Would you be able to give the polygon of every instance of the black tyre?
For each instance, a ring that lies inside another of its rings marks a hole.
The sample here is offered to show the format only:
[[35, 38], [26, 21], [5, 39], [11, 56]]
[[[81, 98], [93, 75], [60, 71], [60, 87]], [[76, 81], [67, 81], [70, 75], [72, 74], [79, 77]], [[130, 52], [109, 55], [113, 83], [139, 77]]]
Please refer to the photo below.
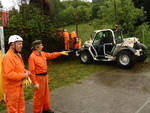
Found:
[[118, 53], [117, 58], [116, 60], [118, 65], [123, 68], [130, 68], [135, 64], [136, 60], [135, 61], [135, 56], [132, 52], [128, 51], [122, 51]]
[[146, 60], [147, 56], [147, 52], [148, 51], [144, 50], [142, 51], [142, 55], [138, 57], [137, 56], [137, 61], [140, 62], [144, 62]]
[[82, 53], [81, 51], [80, 58], [81, 63], [85, 64], [89, 64], [93, 62], [93, 58], [92, 57], [88, 51], [83, 51]]
[[135, 42], [134, 47], [136, 50], [141, 49], [143, 50], [140, 52], [141, 56], [138, 56], [136, 59], [137, 62], [144, 62], [146, 60], [147, 56], [147, 48], [144, 44], [140, 43], [136, 43]]

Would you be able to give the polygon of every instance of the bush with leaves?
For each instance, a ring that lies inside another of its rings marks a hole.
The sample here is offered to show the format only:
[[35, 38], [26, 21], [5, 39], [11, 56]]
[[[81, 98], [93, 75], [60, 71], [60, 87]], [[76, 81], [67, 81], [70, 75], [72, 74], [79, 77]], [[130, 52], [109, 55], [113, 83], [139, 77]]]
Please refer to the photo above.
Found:
[[138, 26], [134, 34], [134, 36], [136, 36], [140, 41], [141, 42], [145, 44], [148, 48], [148, 55], [150, 55], [150, 49], [149, 51], [150, 45], [150, 29], [148, 24], [146, 23], [141, 24], [143, 25]]
[[91, 18], [92, 16], [92, 3], [85, 2], [81, 1], [78, 1], [76, 4], [76, 1], [63, 1], [65, 2], [61, 2], [61, 9], [59, 13], [57, 14], [56, 15], [57, 19], [55, 20], [60, 21], [58, 22], [62, 24], [62, 26], [74, 24], [76, 23], [76, 6], [78, 10], [78, 23], [80, 23], [87, 22], [93, 18]]
[[78, 11], [79, 21], [80, 23], [84, 23], [90, 21], [92, 16], [92, 8], [91, 7], [83, 6], [78, 6]]
[[[5, 36], [6, 40], [5, 45], [6, 43], [6, 49], [8, 49], [7, 41], [10, 35], [18, 34], [19, 35], [24, 39], [23, 55], [26, 61], [28, 56], [31, 51], [31, 42], [34, 40], [39, 39], [43, 41], [44, 45], [46, 45], [46, 48], [45, 46], [44, 50], [49, 51], [54, 50], [58, 50], [63, 49], [63, 46], [62, 39], [57, 36], [55, 32], [56, 28], [54, 23], [52, 23], [49, 16], [45, 15], [42, 9], [38, 8], [38, 4], [32, 4], [28, 5], [23, 5], [21, 8], [20, 12], [18, 12], [14, 10], [10, 12], [10, 21], [9, 26], [5, 28]], [[59, 43], [59, 47], [58, 45], [57, 43]]]
[[[135, 25], [137, 22], [138, 21], [144, 22], [145, 18], [143, 8], [139, 9], [134, 7], [134, 5], [132, 1], [133, 0], [116, 0], [117, 10], [117, 17], [118, 23], [121, 28], [123, 28], [125, 33], [131, 32], [135, 30], [136, 30], [136, 26]], [[114, 1], [110, 0], [107, 1], [103, 4], [105, 5], [100, 6], [100, 9], [98, 13], [99, 21], [97, 22], [96, 23], [97, 28], [99, 26], [106, 25], [111, 26], [109, 25], [113, 26], [115, 22], [115, 16], [114, 5]]]
[[58, 16], [58, 21], [60, 21], [64, 24], [62, 25], [68, 25], [76, 23], [75, 22], [76, 17], [75, 14], [75, 8], [71, 7], [73, 6], [68, 6], [68, 7], [60, 12]]

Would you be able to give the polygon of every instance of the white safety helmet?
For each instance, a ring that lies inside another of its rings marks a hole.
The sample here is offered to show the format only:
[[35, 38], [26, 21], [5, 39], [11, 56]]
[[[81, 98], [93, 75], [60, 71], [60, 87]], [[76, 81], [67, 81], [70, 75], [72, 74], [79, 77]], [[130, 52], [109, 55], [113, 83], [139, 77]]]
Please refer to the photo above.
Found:
[[67, 32], [67, 29], [64, 29], [64, 32]]
[[18, 35], [12, 35], [9, 37], [8, 44], [19, 41], [23, 41], [23, 39]]

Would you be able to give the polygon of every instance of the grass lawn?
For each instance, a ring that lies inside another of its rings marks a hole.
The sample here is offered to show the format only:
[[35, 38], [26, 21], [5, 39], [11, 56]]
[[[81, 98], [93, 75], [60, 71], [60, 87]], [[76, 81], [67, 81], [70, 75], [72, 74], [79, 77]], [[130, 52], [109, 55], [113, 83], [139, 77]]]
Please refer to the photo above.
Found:
[[[55, 90], [55, 89], [60, 87], [66, 85], [77, 82], [82, 79], [83, 79], [89, 75], [93, 73], [95, 73], [99, 71], [108, 69], [112, 68], [112, 67], [105, 65], [97, 63], [96, 64], [92, 64], [88, 65], [82, 64], [80, 62], [77, 58], [71, 58], [68, 57], [64, 58], [60, 58], [60, 59], [49, 62], [48, 63], [48, 68], [49, 82], [49, 86], [50, 90]], [[28, 99], [32, 98], [33, 94], [33, 88], [31, 87], [29, 88], [25, 88], [25, 98]]]
[[[90, 39], [90, 36], [93, 31], [94, 31], [94, 27], [92, 25], [86, 24], [79, 24], [78, 28], [79, 34], [78, 33], [79, 36], [82, 40], [82, 45], [83, 43], [84, 42]], [[71, 26], [67, 26], [64, 28], [68, 30], [68, 32], [76, 31], [74, 30], [76, 30], [76, 26], [74, 25], [69, 25]]]
[[[51, 61], [48, 62], [48, 68], [49, 82], [49, 86], [50, 90], [55, 90], [55, 89], [65, 85], [68, 85], [72, 83], [78, 82], [78, 81], [83, 79], [90, 75], [90, 74], [95, 73], [102, 70], [107, 70], [111, 68], [113, 68], [113, 66], [107, 66], [107, 64], [102, 64], [98, 63], [88, 64], [90, 65], [81, 64], [78, 58], [72, 57], [60, 57], [59, 59]], [[29, 87], [24, 89], [25, 93], [25, 98], [26, 100], [34, 98], [33, 97], [34, 91], [32, 86]], [[6, 109], [5, 104], [0, 104], [0, 111], [4, 109]]]

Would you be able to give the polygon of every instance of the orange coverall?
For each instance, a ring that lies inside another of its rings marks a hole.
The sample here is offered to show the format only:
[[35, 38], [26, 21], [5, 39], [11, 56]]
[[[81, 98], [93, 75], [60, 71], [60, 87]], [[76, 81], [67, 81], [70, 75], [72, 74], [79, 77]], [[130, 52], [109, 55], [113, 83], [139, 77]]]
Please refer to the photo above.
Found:
[[74, 46], [75, 49], [80, 49], [81, 47], [81, 39], [79, 37], [78, 39]]
[[67, 32], [63, 32], [64, 42], [65, 46], [65, 50], [69, 50], [69, 33]]
[[4, 92], [6, 95], [6, 104], [8, 112], [9, 113], [25, 113], [25, 108], [24, 95], [24, 91], [22, 86], [22, 82], [25, 77], [25, 70], [23, 61], [21, 56], [18, 52], [18, 55], [10, 48], [6, 54], [5, 55], [2, 62], [2, 74], [3, 86]]
[[78, 36], [77, 35], [75, 32], [71, 32], [70, 34], [71, 38], [71, 49], [74, 49], [74, 38]]
[[30, 56], [29, 59], [29, 70], [32, 74], [30, 76], [32, 81], [34, 85], [37, 83], [39, 84], [39, 90], [35, 89], [34, 99], [33, 104], [33, 109], [34, 113], [41, 113], [43, 109], [44, 110], [49, 110], [50, 108], [50, 98], [48, 84], [48, 77], [47, 73], [44, 77], [43, 75], [40, 76], [36, 74], [46, 73], [47, 71], [47, 61], [45, 60], [50, 59], [54, 59], [61, 55], [59, 52], [49, 53], [43, 52], [42, 51], [40, 56], [36, 51], [33, 51]]

